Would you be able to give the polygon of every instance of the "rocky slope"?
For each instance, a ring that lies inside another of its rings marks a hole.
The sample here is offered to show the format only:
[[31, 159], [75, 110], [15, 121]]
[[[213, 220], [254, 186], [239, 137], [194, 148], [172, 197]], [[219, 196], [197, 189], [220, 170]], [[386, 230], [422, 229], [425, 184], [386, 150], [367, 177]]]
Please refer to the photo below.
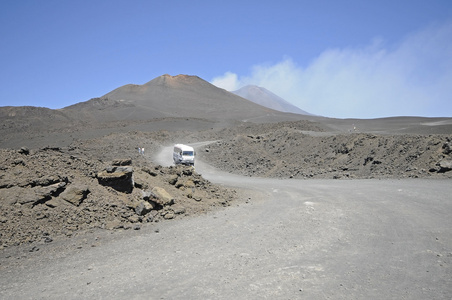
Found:
[[[190, 167], [163, 167], [155, 165], [145, 156], [138, 154], [134, 147], [122, 147], [123, 144], [130, 145], [133, 139], [128, 135], [115, 134], [102, 139], [88, 140], [68, 147], [32, 149], [23, 148], [18, 150], [0, 148], [0, 249], [14, 245], [37, 242], [51, 242], [55, 237], [70, 236], [94, 228], [117, 229], [140, 229], [141, 223], [156, 222], [162, 219], [171, 219], [203, 213], [215, 207], [227, 206], [236, 196], [234, 191], [214, 185], [204, 179]], [[158, 143], [148, 141], [146, 150], [150, 153], [158, 147]], [[159, 134], [150, 134], [146, 138], [157, 140]]]
[[242, 175], [281, 178], [395, 178], [414, 177], [452, 178], [452, 134], [446, 135], [382, 135], [366, 133], [329, 133], [307, 126], [310, 123], [286, 122], [270, 128], [261, 125], [244, 127], [242, 132], [223, 132], [223, 139], [206, 147], [200, 154], [211, 164], [221, 169]]

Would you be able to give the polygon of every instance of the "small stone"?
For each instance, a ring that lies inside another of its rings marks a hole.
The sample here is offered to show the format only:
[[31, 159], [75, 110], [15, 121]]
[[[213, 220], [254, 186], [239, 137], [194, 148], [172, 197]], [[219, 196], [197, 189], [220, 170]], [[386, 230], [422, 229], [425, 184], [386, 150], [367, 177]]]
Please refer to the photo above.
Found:
[[137, 215], [133, 215], [129, 217], [128, 216], [128, 221], [132, 223], [136, 223], [140, 221], [140, 217]]
[[168, 181], [171, 185], [175, 185], [176, 184], [178, 180], [178, 176], [176, 175], [171, 176], [168, 180]]
[[45, 236], [44, 238], [44, 242], [47, 243], [49, 243], [53, 241], [53, 239], [49, 236]]
[[154, 207], [152, 204], [144, 200], [141, 200], [135, 208], [135, 213], [140, 216], [143, 216], [150, 212]]
[[112, 165], [115, 166], [131, 166], [132, 164], [132, 159], [128, 158], [130, 159], [115, 159], [112, 161]]
[[183, 214], [187, 211], [186, 210], [184, 207], [180, 206], [181, 207], [173, 207], [173, 210], [175, 214]]
[[19, 151], [17, 151], [21, 154], [27, 155], [31, 152], [30, 151], [27, 147], [21, 147]]
[[170, 220], [168, 219], [174, 219], [175, 215], [174, 213], [170, 212], [164, 215], [164, 219]]
[[30, 252], [34, 252], [39, 251], [39, 248], [37, 246], [33, 246], [29, 251]]

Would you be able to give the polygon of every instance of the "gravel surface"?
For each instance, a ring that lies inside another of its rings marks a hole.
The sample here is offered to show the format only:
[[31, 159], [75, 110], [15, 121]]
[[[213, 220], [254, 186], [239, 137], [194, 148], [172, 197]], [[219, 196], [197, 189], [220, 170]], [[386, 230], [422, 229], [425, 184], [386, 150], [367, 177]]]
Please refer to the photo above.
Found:
[[176, 222], [164, 221], [143, 226], [142, 230], [115, 232], [95, 231], [82, 237], [76, 237], [65, 243], [57, 242], [41, 246], [38, 250], [24, 248], [1, 252], [0, 299], [77, 299], [81, 298], [184, 299], [190, 298], [241, 299], [449, 299], [452, 292], [452, 249], [451, 218], [452, 208], [450, 180], [407, 179], [401, 180], [307, 180], [288, 179], [282, 180], [242, 177], [221, 172], [199, 162], [196, 170], [212, 182], [237, 187], [241, 192], [241, 202], [236, 205], [196, 217], [182, 219]]

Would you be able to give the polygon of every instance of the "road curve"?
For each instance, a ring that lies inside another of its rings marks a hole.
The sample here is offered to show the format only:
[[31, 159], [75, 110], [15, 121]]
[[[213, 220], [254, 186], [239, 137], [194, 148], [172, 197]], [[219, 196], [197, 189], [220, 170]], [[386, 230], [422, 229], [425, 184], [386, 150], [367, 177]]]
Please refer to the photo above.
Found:
[[[244, 188], [249, 192], [240, 204], [200, 216], [145, 226], [141, 231], [128, 231], [112, 234], [102, 232], [74, 241], [74, 247], [56, 252], [58, 245], [50, 245], [48, 250], [31, 255], [17, 263], [2, 258], [0, 281], [0, 298], [67, 299], [91, 298], [120, 299], [386, 299], [449, 299], [452, 294], [452, 182], [448, 180], [294, 180], [284, 180], [243, 177], [224, 173], [197, 161], [195, 167], [203, 176], [215, 183]], [[171, 148], [166, 148], [154, 159], [161, 164], [171, 164]]]

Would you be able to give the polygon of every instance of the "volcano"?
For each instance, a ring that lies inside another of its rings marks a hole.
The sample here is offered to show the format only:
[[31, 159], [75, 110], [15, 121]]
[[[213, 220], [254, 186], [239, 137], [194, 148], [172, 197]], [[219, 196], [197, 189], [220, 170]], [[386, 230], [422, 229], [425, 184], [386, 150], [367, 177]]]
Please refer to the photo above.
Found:
[[90, 119], [105, 120], [144, 120], [160, 118], [197, 118], [215, 121], [235, 121], [262, 118], [269, 116], [278, 116], [284, 118], [282, 113], [264, 106], [260, 105], [217, 87], [196, 76], [184, 75], [173, 76], [165, 74], [154, 79], [142, 85], [129, 84], [120, 87], [99, 98], [96, 98], [64, 108], [63, 110], [79, 115], [79, 119], [84, 115]]
[[292, 104], [268, 90], [262, 87], [257, 86], [253, 85], [248, 85], [243, 87], [238, 90], [231, 92], [255, 103], [278, 111], [285, 112], [300, 114], [305, 115], [313, 115], [305, 111]]

